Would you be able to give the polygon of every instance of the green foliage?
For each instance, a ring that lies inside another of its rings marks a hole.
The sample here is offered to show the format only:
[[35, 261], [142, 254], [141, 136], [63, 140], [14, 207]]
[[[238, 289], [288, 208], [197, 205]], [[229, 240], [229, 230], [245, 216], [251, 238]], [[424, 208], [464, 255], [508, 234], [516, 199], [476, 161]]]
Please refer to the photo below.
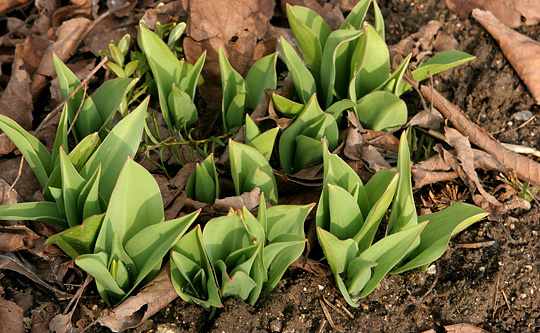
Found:
[[52, 154], [36, 139], [9, 118], [0, 115], [0, 128], [14, 142], [30, 165], [44, 189], [44, 196], [47, 201], [22, 203], [0, 207], [0, 220], [32, 220], [52, 223], [69, 229], [48, 240], [56, 244], [72, 257], [92, 251], [101, 220], [96, 217], [105, 212], [112, 192], [126, 158], [136, 153], [142, 134], [144, 119], [148, 103], [148, 98], [140, 106], [116, 125], [108, 134], [102, 143], [97, 133], [90, 134], [80, 141], [72, 151], [68, 153], [67, 136], [67, 121], [68, 105], [64, 107], [61, 117]]
[[219, 54], [219, 61], [223, 93], [222, 106], [223, 127], [225, 132], [232, 131], [240, 127], [243, 123], [245, 114], [250, 113], [257, 107], [264, 97], [265, 89], [276, 89], [277, 77], [275, 68], [277, 59], [277, 53], [266, 56], [260, 59], [253, 64], [244, 80], [240, 74], [232, 67], [228, 60], [222, 47], [220, 45]]
[[261, 131], [254, 122], [249, 115], [246, 115], [246, 144], [253, 147], [263, 154], [263, 155], [268, 162], [272, 154], [277, 134], [278, 134], [279, 128], [275, 127], [263, 133]]
[[[185, 131], [189, 127], [194, 124], [197, 119], [197, 110], [194, 102], [196, 86], [202, 82], [200, 74], [206, 58], [206, 53], [205, 51], [193, 66], [184, 60], [178, 60], [175, 55], [157, 34], [140, 24], [139, 29], [140, 43], [156, 82], [161, 110], [164, 119], [169, 129], [179, 131]], [[174, 32], [177, 34], [181, 30]]]
[[[427, 265], [441, 256], [444, 252], [451, 236], [486, 216], [486, 212], [477, 207], [461, 203], [457, 203], [439, 212], [417, 217], [412, 194], [409, 153], [405, 132], [401, 139], [398, 159], [397, 174], [384, 170], [378, 171], [365, 186], [353, 170], [342, 160], [325, 149], [324, 162], [324, 185], [317, 211], [317, 237], [340, 290], [349, 305], [357, 307], [359, 299], [370, 294], [388, 273], [398, 273], [418, 267]], [[373, 243], [381, 221], [391, 204], [392, 205], [385, 237]]]
[[236, 191], [236, 195], [240, 195], [245, 192], [249, 192], [257, 187], [265, 194], [271, 204], [276, 205], [278, 200], [278, 195], [276, 182], [272, 168], [262, 153], [250, 146], [236, 142], [229, 138], [229, 153], [231, 173]]
[[297, 206], [281, 205], [266, 209], [264, 195], [261, 195], [259, 213], [256, 219], [244, 206], [242, 211], [231, 212], [226, 216], [215, 218], [208, 222], [203, 231], [198, 227], [180, 239], [171, 251], [171, 279], [176, 290], [184, 300], [201, 305], [207, 310], [222, 306], [221, 299], [230, 296], [235, 296], [254, 304], [263, 290], [272, 290], [279, 281], [288, 266], [302, 254], [306, 240], [304, 236], [303, 227], [304, 222], [313, 205]]
[[81, 255], [76, 258], [75, 263], [95, 278], [99, 294], [106, 303], [114, 306], [120, 303], [134, 291], [141, 283], [151, 280], [158, 274], [163, 258], [171, 248], [187, 230], [199, 214], [198, 211], [174, 220], [164, 221], [164, 213], [161, 195], [157, 183], [149, 172], [130, 158], [128, 158], [120, 174], [102, 223], [95, 245], [94, 253]]
[[314, 94], [305, 107], [297, 118], [282, 134], [279, 143], [279, 154], [282, 166], [284, 171], [289, 174], [299, 171], [307, 167], [321, 162], [323, 153], [322, 149], [324, 138], [328, 141], [328, 146], [333, 150], [338, 144], [338, 128], [335, 118], [331, 115], [322, 111]]
[[[114, 113], [117, 111], [126, 95], [133, 87], [137, 81], [136, 79], [124, 78], [119, 78], [107, 81], [101, 85], [95, 93], [93, 97], [89, 97], [82, 89], [77, 92], [67, 102], [65, 106], [67, 110], [67, 120], [69, 125], [73, 124], [73, 134], [77, 142], [94, 132], [98, 132], [102, 140], [108, 133]], [[80, 82], [67, 66], [54, 54], [53, 59], [63, 97], [66, 98], [80, 85]]]
[[[307, 104], [313, 94], [317, 93], [320, 104], [328, 111], [337, 101], [348, 100], [354, 104], [347, 107], [354, 109], [358, 119], [367, 129], [388, 130], [404, 124], [407, 119], [407, 107], [398, 97], [412, 86], [401, 81], [409, 63], [410, 56], [406, 58], [395, 71], [391, 73], [389, 52], [384, 39], [384, 22], [376, 0], [362, 0], [354, 7], [345, 20], [340, 29], [332, 31], [318, 14], [304, 7], [287, 5], [287, 18], [298, 45], [303, 61], [293, 48], [283, 37], [280, 41], [285, 62], [289, 70], [301, 104]], [[438, 54], [412, 72], [414, 80], [421, 80], [442, 71], [472, 60], [474, 57], [458, 51], [449, 51]], [[288, 117], [298, 113], [298, 107], [283, 102], [281, 97], [277, 99], [277, 108]], [[374, 25], [363, 21], [372, 3], [374, 11]]]
[[220, 188], [213, 154], [210, 154], [207, 158], [200, 163], [197, 163], [195, 171], [188, 180], [185, 190], [188, 197], [194, 200], [210, 204], [214, 203], [215, 199], [219, 198], [220, 194]]

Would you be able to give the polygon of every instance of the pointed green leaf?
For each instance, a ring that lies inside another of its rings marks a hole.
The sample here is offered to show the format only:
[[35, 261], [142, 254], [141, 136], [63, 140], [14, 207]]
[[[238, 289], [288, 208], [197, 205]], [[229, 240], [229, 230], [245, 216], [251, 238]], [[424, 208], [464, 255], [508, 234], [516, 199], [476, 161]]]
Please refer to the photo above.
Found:
[[265, 93], [265, 89], [276, 89], [277, 79], [276, 69], [275, 68], [277, 60], [277, 52], [261, 58], [252, 65], [246, 77], [245, 81], [247, 94], [246, 105], [250, 110], [255, 110], [264, 97]]
[[454, 50], [442, 52], [437, 54], [423, 64], [418, 68], [412, 71], [413, 78], [418, 81], [420, 81], [438, 73], [475, 59], [475, 57], [464, 52]]
[[270, 243], [274, 243], [276, 238], [283, 234], [292, 234], [304, 237], [304, 223], [309, 213], [313, 208], [315, 204], [310, 204], [301, 206], [293, 205], [280, 205], [272, 207], [266, 210], [266, 237]]
[[60, 148], [60, 165], [62, 180], [62, 192], [64, 200], [66, 215], [68, 222], [71, 227], [82, 223], [82, 212], [79, 211], [78, 199], [81, 192], [86, 183], [86, 182], [78, 173], [63, 150], [63, 148]]
[[339, 186], [331, 184], [327, 184], [328, 190], [330, 217], [330, 226], [329, 231], [339, 239], [344, 240], [349, 238], [353, 238], [355, 234], [359, 232], [363, 225], [364, 221], [360, 210], [355, 199], [351, 194]]
[[53, 243], [59, 247], [73, 259], [74, 259], [83, 254], [90, 254], [94, 252], [94, 247], [97, 236], [103, 220], [104, 214], [92, 216], [84, 220], [82, 224], [72, 227], [52, 236], [47, 239], [46, 243]]
[[317, 235], [318, 241], [322, 248], [326, 259], [335, 276], [336, 275], [343, 273], [349, 264], [358, 254], [358, 244], [352, 239], [341, 240], [328, 231], [321, 228], [322, 227], [317, 227]]
[[104, 135], [103, 131], [105, 126], [109, 126], [110, 122], [123, 99], [127, 94], [135, 85], [139, 79], [121, 78], [105, 81], [96, 91], [92, 99], [99, 114], [102, 120], [101, 127], [93, 130], [101, 132], [100, 133], [104, 139]]
[[232, 276], [228, 276], [224, 270], [227, 268], [223, 266], [225, 265], [223, 261], [218, 261], [216, 265], [221, 270], [222, 276], [221, 290], [221, 294], [223, 298], [230, 296], [235, 296], [240, 298], [246, 300], [251, 292], [257, 285], [255, 281], [248, 274], [243, 271], [238, 271]]
[[367, 129], [377, 130], [381, 131], [384, 130], [388, 131], [398, 126], [404, 125], [407, 120], [407, 106], [401, 99], [392, 93], [384, 91], [376, 91], [366, 95], [359, 100], [358, 104], [355, 108], [355, 112], [358, 119]]
[[200, 77], [206, 58], [207, 51], [205, 50], [191, 69], [187, 74], [181, 81], [179, 86], [181, 90], [185, 91], [194, 101], [197, 84], [199, 83]]
[[265, 247], [263, 251], [263, 261], [265, 270], [267, 271], [268, 279], [265, 283], [264, 290], [269, 291], [275, 287], [283, 275], [286, 270], [294, 261], [298, 259], [303, 252], [305, 248], [306, 241], [305, 237], [294, 234], [283, 234], [274, 238], [273, 242]]
[[37, 139], [31, 135], [13, 120], [3, 115], [0, 115], [0, 128], [13, 142], [21, 152], [37, 177], [42, 187], [46, 186], [49, 176], [52, 171], [52, 159], [51, 155], [42, 143]]
[[314, 77], [309, 70], [305, 67], [300, 58], [292, 46], [282, 37], [280, 37], [280, 42], [282, 49], [285, 62], [293, 80], [296, 90], [300, 100], [303, 104], [307, 104], [310, 99], [316, 92], [316, 85]]
[[107, 254], [104, 251], [96, 254], [87, 254], [79, 256], [75, 261], [75, 263], [89, 274], [98, 282], [103, 286], [110, 298], [104, 300], [111, 305], [115, 305], [119, 301], [123, 299], [126, 294], [118, 285], [114, 278], [113, 278], [106, 265]]
[[89, 217], [93, 215], [102, 213], [101, 202], [102, 200], [99, 195], [99, 182], [101, 175], [101, 167], [98, 168], [92, 177], [88, 181], [81, 191], [78, 200], [78, 211], [82, 213], [82, 219], [84, 220]]
[[362, 259], [360, 256], [351, 261], [347, 268], [347, 290], [350, 295], [351, 293], [352, 298], [358, 298], [358, 296], [371, 277], [371, 268], [372, 268], [378, 265], [376, 262], [368, 260]]
[[236, 129], [240, 127], [243, 123], [246, 112], [246, 103], [247, 93], [245, 84], [242, 84], [238, 92], [231, 101], [228, 108], [223, 116], [224, 126], [224, 131], [231, 131]]
[[39, 202], [27, 202], [10, 205], [0, 206], [0, 220], [24, 220], [45, 222], [57, 225], [63, 228], [69, 227], [68, 223], [60, 212], [56, 203], [45, 201]]
[[350, 24], [356, 29], [361, 29], [366, 15], [372, 0], [362, 0], [358, 2], [345, 19], [340, 28], [340, 29], [344, 29]]
[[169, 112], [171, 120], [174, 125], [174, 127], [177, 131], [181, 131], [186, 130], [195, 123], [198, 117], [197, 113], [197, 109], [191, 98], [187, 93], [183, 91], [174, 84], [173, 83], [172, 89], [169, 95], [168, 100]]
[[411, 269], [429, 264], [440, 257], [446, 249], [451, 236], [489, 215], [483, 209], [463, 203], [458, 202], [450, 206], [439, 212], [423, 215], [418, 218], [419, 222], [428, 221], [427, 225], [420, 235], [420, 245], [410, 253], [406, 262], [390, 273], [400, 273]]
[[293, 118], [299, 115], [304, 109], [305, 105], [298, 103], [292, 101], [288, 99], [277, 94], [273, 93], [272, 96], [272, 101], [275, 109], [284, 115], [289, 118]]

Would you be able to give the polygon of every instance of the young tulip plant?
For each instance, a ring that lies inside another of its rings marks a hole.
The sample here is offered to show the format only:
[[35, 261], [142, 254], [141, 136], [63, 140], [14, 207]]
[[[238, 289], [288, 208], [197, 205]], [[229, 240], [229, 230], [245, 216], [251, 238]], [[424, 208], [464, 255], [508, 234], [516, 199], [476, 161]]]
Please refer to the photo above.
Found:
[[[73, 127], [72, 131], [75, 139], [78, 142], [87, 136], [97, 131], [101, 139], [105, 137], [110, 129], [113, 116], [120, 106], [125, 97], [133, 87], [138, 79], [126, 78], [117, 78], [105, 82], [97, 89], [93, 97], [89, 97], [82, 88], [74, 96], [69, 99], [65, 105], [68, 124]], [[54, 54], [53, 59], [62, 94], [65, 99], [80, 85], [80, 82], [71, 70]]]
[[213, 154], [211, 154], [200, 163], [197, 163], [195, 170], [188, 180], [185, 189], [187, 196], [192, 199], [209, 204], [213, 204], [215, 200], [220, 197], [220, 188], [218, 179], [218, 175], [215, 164]]
[[141, 284], [151, 281], [159, 272], [164, 257], [196, 219], [200, 211], [195, 212], [173, 220], [164, 221], [164, 211], [161, 194], [157, 182], [145, 168], [128, 158], [124, 165], [112, 194], [108, 207], [105, 213], [96, 218], [102, 219], [102, 224], [95, 245], [93, 253], [78, 256], [75, 260], [76, 264], [94, 277], [99, 294], [107, 304], [114, 306], [120, 303], [125, 299]]
[[[410, 56], [405, 59], [392, 74], [391, 72], [389, 51], [384, 40], [384, 21], [376, 1], [372, 0], [362, 0], [354, 7], [338, 30], [332, 31], [318, 14], [305, 7], [287, 5], [287, 17], [292, 31], [298, 44], [303, 60], [298, 55], [294, 49], [283, 37], [280, 39], [284, 60], [290, 72], [301, 104], [306, 104], [314, 93], [317, 93], [320, 104], [327, 110], [337, 101], [345, 101], [356, 104], [353, 107], [358, 119], [367, 128], [377, 130], [388, 130], [404, 124], [407, 119], [407, 107], [398, 97], [412, 85], [401, 81], [408, 67]], [[418, 81], [445, 70], [469, 61], [475, 58], [460, 51], [447, 51], [438, 54], [412, 72], [413, 78]], [[374, 26], [364, 21], [367, 12], [372, 3], [375, 15]], [[282, 108], [287, 111], [298, 109], [290, 105]]]
[[236, 195], [240, 195], [245, 192], [249, 192], [258, 187], [272, 205], [277, 205], [278, 199], [278, 194], [276, 181], [272, 168], [263, 154], [255, 148], [251, 146], [233, 141], [232, 139], [229, 139], [229, 153], [231, 173], [234, 185], [236, 191]]
[[208, 311], [213, 311], [222, 305], [221, 299], [230, 296], [235, 296], [254, 304], [259, 297], [262, 290], [271, 291], [280, 280], [288, 266], [300, 256], [305, 247], [304, 222], [314, 205], [295, 206], [289, 205], [275, 206], [267, 209], [263, 193], [260, 200], [259, 212], [256, 218], [244, 207], [241, 211], [231, 212], [226, 216], [212, 219], [206, 225], [203, 230], [198, 226], [179, 240], [171, 251], [171, 280], [178, 294], [186, 301], [201, 305]]
[[[198, 118], [197, 111], [194, 101], [197, 85], [202, 83], [201, 73], [206, 57], [206, 51], [201, 55], [193, 66], [185, 60], [179, 60], [164, 41], [156, 34], [141, 24], [139, 27], [139, 43], [146, 56], [149, 65], [156, 82], [161, 110], [164, 120], [171, 131], [186, 132], [189, 127], [195, 123]], [[175, 30], [175, 36], [182, 35], [183, 29]], [[179, 25], [180, 28], [185, 25]]]
[[[324, 185], [317, 210], [317, 236], [327, 261], [334, 275], [337, 285], [348, 304], [354, 307], [358, 307], [360, 299], [370, 294], [387, 274], [399, 273], [418, 267], [426, 267], [444, 253], [451, 236], [466, 228], [486, 216], [486, 212], [477, 207], [463, 203], [457, 203], [439, 212], [417, 216], [412, 193], [409, 151], [405, 132], [400, 139], [397, 174], [384, 170], [378, 171], [364, 187], [358, 176], [345, 162], [325, 148], [324, 159]], [[391, 209], [385, 236], [373, 244], [377, 230], [390, 205]]]
[[264, 57], [255, 62], [250, 69], [245, 79], [231, 66], [222, 47], [220, 45], [219, 54], [219, 61], [221, 76], [223, 94], [222, 105], [223, 128], [225, 133], [235, 130], [242, 126], [246, 113], [250, 114], [259, 104], [265, 96], [265, 89], [275, 89], [277, 82], [277, 76], [275, 67], [277, 59], [277, 53], [272, 54]]
[[63, 228], [70, 228], [50, 238], [49, 241], [56, 244], [72, 257], [91, 252], [101, 221], [92, 217], [105, 211], [118, 176], [125, 160], [129, 156], [135, 154], [140, 143], [148, 100], [147, 98], [141, 105], [116, 125], [101, 142], [98, 133], [89, 134], [79, 142], [70, 152], [67, 144], [68, 130], [68, 104], [64, 106], [58, 127], [52, 155], [39, 140], [28, 133], [15, 122], [7, 117], [0, 115], [0, 128], [14, 143], [21, 152], [37, 177], [43, 189], [43, 194], [46, 201], [18, 203], [13, 205], [0, 206], [0, 220], [33, 220], [55, 224]]
[[263, 133], [251, 118], [250, 116], [246, 114], [246, 144], [253, 147], [262, 153], [262, 154], [268, 162], [271, 158], [276, 138], [280, 128], [276, 127], [272, 128]]
[[282, 167], [285, 173], [292, 174], [310, 166], [321, 162], [323, 154], [323, 138], [326, 138], [329, 149], [335, 149], [338, 144], [339, 131], [336, 120], [332, 115], [322, 111], [319, 105], [315, 93], [306, 104], [302, 111], [291, 125], [287, 127], [281, 136], [279, 143], [279, 154]]

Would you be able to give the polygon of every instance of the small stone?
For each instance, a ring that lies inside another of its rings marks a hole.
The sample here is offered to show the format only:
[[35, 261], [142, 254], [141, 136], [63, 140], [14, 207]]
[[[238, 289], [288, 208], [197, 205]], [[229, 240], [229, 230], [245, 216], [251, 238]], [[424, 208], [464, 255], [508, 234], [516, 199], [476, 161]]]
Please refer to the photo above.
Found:
[[280, 320], [274, 319], [274, 320], [270, 322], [270, 330], [273, 332], [281, 332], [282, 328], [282, 324]]
[[426, 274], [432, 275], [436, 274], [436, 266], [433, 264], [429, 266], [426, 271]]
[[318, 287], [320, 291], [324, 290], [325, 287], [321, 285], [318, 285]]

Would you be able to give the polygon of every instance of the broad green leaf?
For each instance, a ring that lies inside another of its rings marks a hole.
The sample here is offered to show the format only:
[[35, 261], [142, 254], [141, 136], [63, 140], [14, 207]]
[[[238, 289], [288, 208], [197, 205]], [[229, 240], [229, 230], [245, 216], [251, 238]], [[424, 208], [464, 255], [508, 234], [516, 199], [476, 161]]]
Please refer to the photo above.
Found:
[[186, 23], [184, 22], [180, 22], [170, 31], [168, 39], [167, 44], [170, 49], [174, 48], [177, 41], [180, 40], [181, 36], [183, 33], [186, 27]]
[[[67, 98], [80, 84], [80, 82], [70, 69], [53, 53], [53, 60], [63, 98]], [[80, 89], [76, 94], [67, 101], [67, 113], [68, 123], [72, 124], [77, 111], [81, 105], [83, 101], [84, 95], [84, 90]], [[77, 141], [81, 139], [76, 132], [76, 128], [74, 128], [74, 135]]]
[[[61, 146], [67, 152], [69, 152], [68, 142], [67, 135], [68, 126], [67, 117], [67, 104], [64, 104], [61, 115], [59, 121], [55, 137], [55, 141], [53, 146], [52, 155], [52, 159], [51, 163], [50, 170], [55, 170], [59, 163], [59, 152]], [[0, 120], [0, 127], [1, 125], [1, 118]], [[47, 187], [43, 187], [44, 189]]]
[[240, 298], [246, 300], [251, 292], [257, 285], [255, 281], [245, 272], [241, 271], [236, 272], [233, 276], [229, 276], [224, 270], [225, 269], [223, 261], [219, 261], [215, 264], [220, 270], [222, 274], [221, 285], [221, 294], [223, 298], [230, 296], [235, 296]]
[[352, 239], [341, 240], [328, 231], [317, 226], [317, 235], [318, 241], [324, 253], [326, 259], [335, 276], [336, 275], [343, 273], [349, 264], [358, 254], [358, 244]]
[[133, 156], [137, 150], [141, 140], [146, 111], [150, 98], [146, 98], [138, 107], [116, 125], [80, 171], [81, 176], [86, 179], [90, 178], [101, 163], [102, 173], [99, 186], [101, 195], [105, 201], [108, 202], [119, 174], [128, 156]]
[[323, 188], [319, 202], [317, 206], [316, 221], [317, 226], [321, 227], [328, 230], [330, 225], [330, 215], [328, 193], [328, 189], [326, 184], [333, 184], [337, 185], [351, 193], [356, 190], [357, 192], [357, 204], [361, 211], [363, 216], [367, 216], [367, 215], [371, 208], [362, 182], [359, 177], [349, 165], [336, 155], [330, 153], [326, 145], [323, 149], [324, 174], [323, 183]]
[[310, 71], [305, 67], [302, 61], [292, 46], [282, 37], [280, 37], [280, 42], [282, 49], [285, 62], [290, 73], [300, 100], [303, 104], [307, 104], [310, 99], [316, 92], [316, 83], [314, 78]]
[[265, 270], [267, 271], [268, 279], [264, 284], [264, 290], [269, 291], [275, 287], [283, 275], [286, 270], [294, 261], [298, 259], [303, 252], [305, 248], [306, 241], [305, 237], [293, 234], [282, 234], [275, 238], [274, 241], [263, 249], [263, 261]]
[[[212, 307], [222, 307], [215, 276], [202, 243], [202, 233], [199, 224], [191, 231], [183, 236], [173, 247], [171, 251], [171, 278], [173, 285], [178, 293], [184, 300], [193, 302], [199, 304], [208, 310]], [[200, 283], [193, 283], [192, 281], [198, 275]], [[200, 274], [201, 270], [204, 274]]]
[[245, 84], [243, 83], [240, 89], [234, 97], [223, 115], [224, 127], [225, 131], [231, 131], [236, 129], [240, 127], [243, 123], [246, 112], [246, 104], [247, 92]]
[[[386, 181], [378, 182], [380, 189], [385, 191], [380, 196], [376, 196], [377, 201], [370, 207], [372, 207], [361, 229], [353, 238], [359, 245], [359, 251], [362, 252], [368, 248], [372, 243], [378, 228], [382, 219], [385, 215], [394, 197], [397, 187], [399, 176], [383, 168], [382, 173], [386, 174], [385, 170], [389, 172], [393, 176], [387, 184]], [[365, 188], [367, 194], [370, 199], [372, 191], [370, 190], [373, 182], [368, 189], [369, 181]], [[376, 177], [377, 173], [370, 181], [370, 182]]]
[[181, 81], [179, 86], [181, 90], [185, 91], [191, 98], [193, 101], [195, 97], [196, 87], [199, 82], [201, 73], [206, 59], [206, 54], [207, 54], [206, 50], [205, 50], [191, 69], [187, 74]]
[[106, 292], [107, 295], [100, 293], [103, 299], [110, 305], [115, 305], [122, 300], [127, 294], [118, 285], [114, 278], [113, 278], [106, 265], [107, 259], [107, 253], [103, 252], [95, 254], [87, 254], [79, 256], [75, 261], [75, 263], [93, 277], [103, 288]]
[[246, 144], [250, 145], [258, 150], [262, 153], [266, 160], [270, 160], [273, 150], [276, 138], [279, 131], [279, 127], [275, 127], [261, 134], [255, 138], [248, 141], [246, 137]]
[[79, 195], [78, 202], [78, 210], [82, 215], [82, 221], [89, 217], [93, 215], [102, 213], [102, 205], [101, 200], [99, 193], [99, 182], [101, 175], [101, 167], [98, 168], [92, 177], [88, 181], [81, 191]]
[[241, 193], [250, 192], [257, 187], [260, 188], [261, 192], [265, 194], [269, 201], [273, 204], [277, 204], [277, 189], [275, 179], [273, 176], [268, 174], [259, 167], [257, 166], [245, 179], [243, 187]]
[[374, 26], [379, 35], [381, 36], [384, 41], [385, 38], [385, 28], [384, 19], [377, 1], [373, 1], [374, 17]]
[[426, 226], [420, 235], [420, 245], [409, 254], [406, 262], [402, 265], [391, 272], [392, 274], [406, 271], [416, 267], [427, 265], [440, 257], [445, 251], [451, 236], [480, 220], [489, 214], [478, 207], [459, 202], [450, 206], [439, 212], [424, 215], [417, 217], [420, 223], [426, 221], [428, 222]]
[[195, 123], [198, 117], [197, 113], [197, 109], [191, 98], [187, 93], [183, 91], [174, 84], [173, 85], [171, 91], [168, 98], [169, 114], [174, 127], [177, 131], [181, 131], [186, 130]]
[[166, 254], [187, 230], [199, 215], [200, 210], [173, 220], [165, 221], [148, 226], [140, 231], [125, 243], [125, 248], [126, 252], [133, 261], [137, 268], [138, 274], [137, 278], [133, 284], [133, 288], [137, 286], [152, 270], [163, 258]]
[[113, 238], [115, 232], [117, 231], [122, 243], [124, 244], [146, 227], [160, 222], [164, 220], [163, 204], [159, 188], [156, 182], [152, 176], [146, 169], [135, 162], [130, 158], [128, 158], [119, 176], [112, 194], [100, 233], [96, 242], [96, 252], [104, 251], [111, 254], [111, 246]]
[[426, 225], [426, 221], [412, 227], [385, 237], [360, 254], [361, 259], [380, 263], [373, 270], [371, 277], [360, 294], [361, 298], [366, 296], [372, 292], [388, 272], [403, 259], [404, 256], [410, 251], [414, 244], [418, 241], [420, 234]]
[[348, 264], [347, 271], [347, 292], [351, 294], [352, 298], [357, 298], [361, 291], [367, 283], [371, 277], [371, 268], [377, 266], [377, 263], [373, 261], [362, 259], [361, 257], [357, 257]]
[[[245, 104], [245, 95], [246, 93], [245, 82], [241, 75], [231, 66], [223, 49], [220, 45], [219, 52], [219, 62], [223, 94], [222, 103], [222, 110], [223, 118], [226, 123], [226, 129], [229, 129], [228, 123], [237, 124], [232, 120], [238, 120], [238, 109], [242, 109], [242, 113], [240, 123], [243, 121]], [[226, 122], [226, 118], [229, 117], [229, 113], [236, 115], [234, 118]], [[238, 95], [244, 95], [243, 99], [239, 102]], [[234, 106], [230, 107], [232, 103]]]
[[343, 240], [351, 238], [359, 232], [363, 225], [364, 221], [360, 210], [355, 199], [351, 194], [341, 187], [328, 183], [327, 183], [328, 191], [330, 218], [330, 224], [329, 231], [339, 239]]
[[350, 56], [352, 53], [354, 45], [352, 42], [359, 38], [363, 33], [362, 31], [340, 30], [336, 30], [331, 33], [324, 48], [322, 58], [321, 75], [323, 99], [325, 108], [330, 107], [333, 102], [333, 96], [337, 96], [338, 100], [346, 98], [348, 94], [348, 90], [350, 78], [349, 66]]
[[188, 180], [185, 190], [189, 198], [206, 203], [211, 204], [219, 197], [219, 182], [217, 178], [217, 174], [213, 158], [213, 154], [210, 154], [204, 161], [197, 165], [195, 170]]
[[[270, 191], [260, 188], [265, 194], [271, 204], [277, 204], [278, 195], [276, 181], [271, 167], [266, 159], [259, 151], [252, 147], [247, 145], [235, 142], [231, 138], [229, 141], [229, 152], [231, 172], [237, 195], [243, 194], [242, 190], [246, 188], [245, 184], [252, 175], [256, 169], [258, 169], [269, 177], [272, 187]], [[249, 181], [253, 182], [254, 178]]]
[[296, 151], [294, 158], [293, 165], [293, 170], [301, 170], [307, 167], [314, 165], [318, 163], [322, 160], [322, 139], [318, 140], [304, 135], [300, 135], [296, 137], [295, 143]]
[[269, 208], [266, 211], [266, 225], [265, 227], [266, 237], [269, 243], [274, 243], [278, 237], [284, 234], [292, 234], [304, 237], [304, 223], [309, 213], [313, 208], [315, 204], [309, 204], [300, 206], [294, 205], [280, 205]]
[[81, 107], [80, 111], [74, 121], [74, 131], [76, 128], [77, 136], [77, 141], [79, 141], [83, 138], [92, 133], [97, 132], [101, 128], [104, 123], [102, 119], [92, 98], [86, 96]]
[[43, 201], [39, 202], [27, 202], [10, 205], [0, 206], [0, 220], [24, 220], [45, 222], [57, 225], [63, 228], [69, 227], [67, 222], [59, 210], [56, 203], [47, 201]]
[[80, 176], [63, 150], [63, 148], [60, 148], [60, 165], [62, 181], [62, 190], [67, 220], [71, 228], [72, 226], [79, 225], [82, 221], [82, 212], [79, 211], [78, 199], [81, 192], [86, 183], [85, 179]]
[[272, 96], [272, 101], [275, 109], [287, 117], [292, 118], [298, 116], [305, 109], [305, 105], [298, 103], [292, 101], [288, 99], [277, 94], [273, 93]]
[[67, 221], [66, 211], [65, 206], [64, 200], [63, 193], [61, 188], [57, 188], [49, 187], [49, 190], [54, 202], [56, 203], [57, 208], [59, 212], [62, 216], [67, 225], [63, 228], [68, 228], [69, 226], [69, 222], [68, 224]]
[[345, 19], [340, 28], [341, 29], [346, 29], [349, 24], [353, 26], [356, 29], [361, 29], [366, 15], [372, 0], [362, 0], [358, 2]]
[[320, 107], [314, 94], [311, 98], [302, 112], [297, 118], [283, 133], [280, 139], [279, 146], [279, 153], [281, 164], [285, 173], [291, 174], [300, 170], [295, 169], [295, 164], [294, 166], [296, 155], [304, 148], [297, 146], [297, 137], [302, 134], [304, 130], [316, 123], [322, 121], [322, 125], [318, 128], [323, 128], [322, 135], [320, 136], [325, 136], [331, 149], [334, 149], [338, 143], [338, 130], [337, 125], [333, 117], [323, 112]]
[[359, 37], [358, 42], [350, 60], [350, 70], [352, 82], [349, 88], [349, 93], [352, 100], [358, 100], [375, 89], [380, 85], [387, 80], [390, 75], [390, 58], [388, 49], [384, 40], [370, 24], [364, 23], [365, 32]]
[[407, 120], [407, 106], [401, 99], [392, 93], [384, 91], [376, 91], [366, 95], [359, 100], [358, 104], [355, 108], [355, 112], [358, 119], [367, 129], [383, 131], [381, 130], [390, 130], [398, 126], [405, 124]]
[[[241, 218], [244, 224], [247, 231], [249, 232], [252, 242], [256, 243], [257, 242], [261, 242], [263, 246], [266, 244], [266, 240], [265, 231], [263, 226], [248, 209], [244, 206], [241, 212]], [[265, 195], [263, 194], [260, 196], [262, 197]]]
[[406, 58], [402, 60], [400, 64], [388, 78], [388, 79], [376, 88], [375, 87], [374, 91], [385, 91], [393, 93], [397, 96], [401, 96], [400, 88], [402, 85], [402, 79], [408, 68], [408, 65], [413, 54], [409, 54]]
[[101, 127], [93, 130], [94, 131], [99, 131], [101, 135], [101, 139], [105, 137], [105, 131], [109, 125], [116, 111], [119, 107], [122, 100], [135, 85], [139, 79], [121, 78], [120, 78], [107, 81], [98, 88], [92, 98], [93, 101], [102, 121], [101, 123]]
[[251, 245], [251, 241], [250, 236], [240, 218], [235, 212], [226, 216], [214, 218], [207, 223], [203, 231], [203, 243], [207, 253], [210, 263], [215, 264], [220, 260], [224, 262], [230, 254], [238, 250]]
[[52, 170], [52, 159], [51, 155], [42, 143], [37, 139], [31, 135], [13, 120], [3, 115], [0, 115], [0, 128], [10, 139], [17, 147], [23, 155], [35, 174], [44, 189]]
[[357, 105], [354, 101], [347, 99], [343, 99], [334, 103], [328, 108], [324, 111], [327, 113], [332, 115], [338, 122], [341, 117], [342, 113], [346, 110], [353, 110]]
[[[119, 236], [118, 232], [115, 232], [113, 238], [112, 246], [112, 250], [109, 254], [108, 263], [109, 270], [115, 279], [117, 281], [115, 274], [116, 274], [115, 270], [112, 266], [115, 261], [117, 266], [120, 261], [125, 265], [132, 282], [136, 279], [138, 274], [138, 270], [135, 264], [126, 251]], [[131, 288], [128, 282], [127, 285], [124, 284], [120, 286], [123, 290], [127, 291]]]
[[327, 39], [331, 32], [330, 28], [319, 15], [310, 9], [300, 6], [290, 6], [288, 3], [286, 8], [288, 21], [299, 47], [306, 65], [313, 75], [317, 82], [320, 78], [320, 72], [322, 57], [322, 51]]
[[[377, 202], [386, 191], [389, 186], [396, 176], [397, 174], [387, 169], [381, 169], [374, 174], [366, 184], [365, 187], [366, 194], [369, 201], [369, 206], [371, 207], [375, 206]], [[367, 218], [367, 211], [365, 216]]]
[[399, 174], [399, 181], [396, 196], [394, 200], [388, 220], [387, 235], [401, 231], [410, 228], [418, 223], [417, 218], [416, 208], [413, 197], [412, 190], [410, 159], [409, 147], [407, 137], [408, 130], [401, 134], [398, 154], [397, 171]]
[[103, 220], [104, 214], [92, 216], [84, 220], [82, 224], [72, 227], [50, 237], [46, 241], [46, 243], [53, 243], [59, 247], [73, 259], [74, 259], [83, 254], [90, 254], [94, 252], [94, 245]]
[[161, 110], [164, 120], [169, 128], [173, 128], [173, 122], [170, 116], [168, 104], [168, 100], [172, 87], [173, 83], [178, 84], [182, 78], [181, 73], [182, 69], [177, 58], [163, 41], [154, 33], [142, 25], [139, 25], [139, 35], [141, 43], [141, 47], [146, 55], [148, 63], [156, 81]]
[[71, 162], [76, 170], [81, 170], [86, 163], [94, 153], [97, 149], [101, 143], [98, 133], [92, 133], [87, 136], [80, 141], [71, 151], [68, 156]]
[[265, 93], [265, 89], [276, 89], [277, 79], [276, 69], [275, 69], [277, 58], [277, 52], [261, 58], [252, 65], [246, 77], [245, 81], [247, 94], [246, 101], [246, 106], [251, 110], [255, 110], [264, 97]]

